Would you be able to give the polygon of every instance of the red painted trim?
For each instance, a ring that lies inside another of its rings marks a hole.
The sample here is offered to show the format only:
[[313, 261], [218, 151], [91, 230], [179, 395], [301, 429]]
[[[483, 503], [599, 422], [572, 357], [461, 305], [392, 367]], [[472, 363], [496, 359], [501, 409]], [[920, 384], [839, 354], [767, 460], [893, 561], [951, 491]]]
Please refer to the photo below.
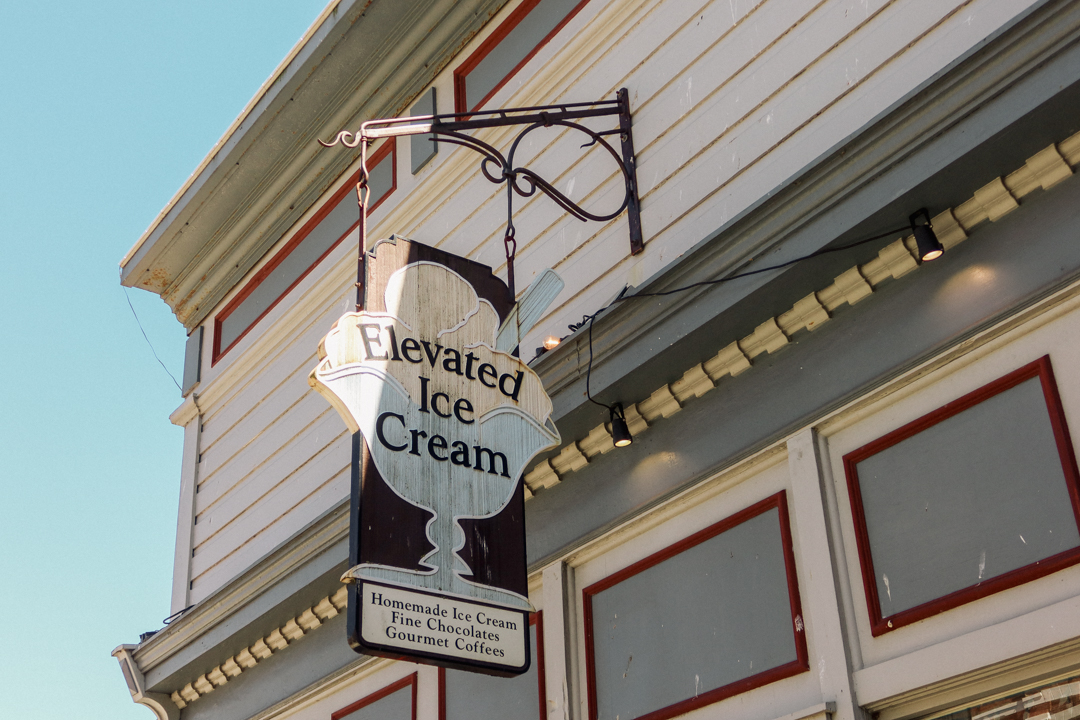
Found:
[[593, 596], [682, 552], [775, 508], [778, 512], [788, 585], [792, 624], [796, 650], [796, 659], [788, 663], [640, 716], [637, 720], [666, 720], [693, 710], [809, 670], [808, 652], [801, 609], [785, 491], [781, 491], [638, 562], [583, 589], [583, 596], [589, 713], [590, 720], [598, 719], [592, 600]]
[[531, 615], [530, 624], [536, 626], [536, 646], [538, 689], [538, 716], [539, 720], [544, 720], [547, 716], [546, 677], [545, 670], [542, 610]]
[[[539, 689], [538, 695], [539, 699], [539, 720], [546, 720], [546, 695], [542, 611], [530, 613], [530, 626], [536, 625], [537, 672]], [[446, 707], [446, 668], [438, 667], [438, 720], [447, 720]]]
[[438, 667], [438, 716], [439, 720], [446, 720], [446, 669], [442, 667]]
[[585, 650], [588, 711], [590, 720], [595, 720], [598, 716], [598, 703], [596, 695], [596, 685], [594, 640], [595, 638], [592, 603], [592, 596], [604, 588], [597, 589], [595, 584], [583, 589], [583, 617]]
[[339, 720], [402, 689], [407, 686], [411, 685], [411, 699], [412, 707], [411, 714], [412, 720], [416, 720], [417, 714], [417, 673], [414, 673], [383, 688], [378, 691], [336, 711], [331, 714], [331, 720]]
[[581, 0], [520, 62], [507, 72], [503, 79], [472, 108], [467, 107], [467, 98], [466, 89], [467, 77], [486, 56], [505, 39], [508, 34], [539, 4], [540, 0], [524, 0], [492, 33], [453, 73], [454, 80], [455, 112], [464, 113], [475, 110], [483, 105], [496, 93], [545, 45], [582, 9], [589, 0]]
[[1038, 377], [1042, 388], [1077, 525], [1080, 530], [1080, 473], [1048, 355], [1043, 357], [965, 395], [845, 455], [843, 460], [872, 635], [877, 636], [1004, 590], [1029, 582], [1080, 562], [1080, 546], [1057, 554], [887, 617], [882, 615], [857, 469], [858, 463], [1030, 379]]
[[[242, 332], [225, 349], [221, 348], [221, 325], [251, 294], [325, 218], [350, 191], [354, 191], [359, 172], [337, 191], [276, 255], [253, 276], [239, 293], [215, 316], [212, 359], [211, 368], [231, 349], [297, 285], [359, 225], [359, 219], [302, 273]], [[392, 183], [390, 189], [375, 202], [368, 211], [368, 216], [396, 190], [396, 138], [390, 138], [370, 157], [369, 166], [373, 167], [391, 155]]]
[[1075, 521], [1080, 529], [1080, 471], [1078, 467], [1074, 444], [1071, 438], [1049, 356], [1045, 355], [1036, 362], [1040, 363], [1040, 379], [1061, 461], [1070, 497], [1072, 501]]

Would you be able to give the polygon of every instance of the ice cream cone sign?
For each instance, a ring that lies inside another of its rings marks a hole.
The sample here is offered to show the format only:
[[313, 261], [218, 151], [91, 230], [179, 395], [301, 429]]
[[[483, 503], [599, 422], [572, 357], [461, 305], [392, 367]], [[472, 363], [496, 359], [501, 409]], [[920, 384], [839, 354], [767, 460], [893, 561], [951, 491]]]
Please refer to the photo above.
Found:
[[400, 498], [433, 514], [425, 532], [433, 549], [421, 560], [419, 570], [360, 564], [349, 571], [350, 579], [380, 581], [479, 599], [505, 607], [529, 609], [527, 598], [466, 579], [477, 575], [457, 553], [465, 543], [460, 520], [491, 517], [507, 506], [528, 463], [539, 453], [558, 444], [560, 435], [551, 421], [552, 404], [536, 374], [518, 358], [494, 348], [501, 320], [489, 301], [480, 298], [471, 284], [447, 265], [422, 261], [409, 263], [389, 275], [383, 296], [385, 311], [348, 313], [339, 318], [319, 346], [319, 361], [309, 378], [309, 384], [332, 404], [352, 432], [361, 432], [380, 475]]

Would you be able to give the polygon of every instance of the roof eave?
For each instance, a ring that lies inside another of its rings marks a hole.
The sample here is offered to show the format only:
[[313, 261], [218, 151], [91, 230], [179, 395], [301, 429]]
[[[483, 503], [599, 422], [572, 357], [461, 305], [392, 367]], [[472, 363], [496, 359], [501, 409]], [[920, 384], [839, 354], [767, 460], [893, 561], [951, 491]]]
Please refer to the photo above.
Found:
[[414, 3], [395, 3], [388, 0], [337, 0], [331, 2], [121, 262], [121, 281], [125, 286], [143, 288], [161, 296], [185, 326], [193, 329], [270, 248], [337, 179], [356, 158], [356, 151], [323, 151], [316, 141], [370, 118], [399, 115], [507, 0], [430, 0]]

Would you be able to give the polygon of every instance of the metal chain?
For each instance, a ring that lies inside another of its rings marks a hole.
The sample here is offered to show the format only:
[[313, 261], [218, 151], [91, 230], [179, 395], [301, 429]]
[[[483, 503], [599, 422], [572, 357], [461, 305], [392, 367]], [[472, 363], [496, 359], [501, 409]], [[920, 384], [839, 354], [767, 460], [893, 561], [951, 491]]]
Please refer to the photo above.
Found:
[[368, 143], [367, 137], [361, 139], [361, 165], [357, 183], [356, 190], [359, 213], [359, 232], [357, 266], [356, 296], [355, 311], [360, 312], [364, 306], [364, 283], [367, 227], [366, 208], [370, 199], [369, 174], [366, 163]]
[[504, 244], [507, 266], [507, 284], [511, 298], [516, 300], [514, 264], [517, 248], [515, 227], [513, 223], [513, 187], [512, 178], [507, 178], [507, 226], [504, 238]]

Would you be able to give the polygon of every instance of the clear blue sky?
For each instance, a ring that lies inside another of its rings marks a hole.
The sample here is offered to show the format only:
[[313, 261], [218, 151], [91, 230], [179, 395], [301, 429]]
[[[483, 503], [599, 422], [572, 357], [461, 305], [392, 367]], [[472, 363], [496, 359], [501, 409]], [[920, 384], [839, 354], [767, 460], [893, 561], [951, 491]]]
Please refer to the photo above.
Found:
[[[161, 625], [168, 612], [183, 432], [167, 421], [181, 396], [142, 338], [118, 281], [118, 263], [324, 7], [323, 0], [126, 1], [32, 3], [0, 1], [0, 430], [0, 719], [150, 720], [151, 712], [132, 703], [111, 649]], [[184, 331], [158, 296], [132, 289], [130, 297], [160, 357], [177, 378], [182, 370]]]

